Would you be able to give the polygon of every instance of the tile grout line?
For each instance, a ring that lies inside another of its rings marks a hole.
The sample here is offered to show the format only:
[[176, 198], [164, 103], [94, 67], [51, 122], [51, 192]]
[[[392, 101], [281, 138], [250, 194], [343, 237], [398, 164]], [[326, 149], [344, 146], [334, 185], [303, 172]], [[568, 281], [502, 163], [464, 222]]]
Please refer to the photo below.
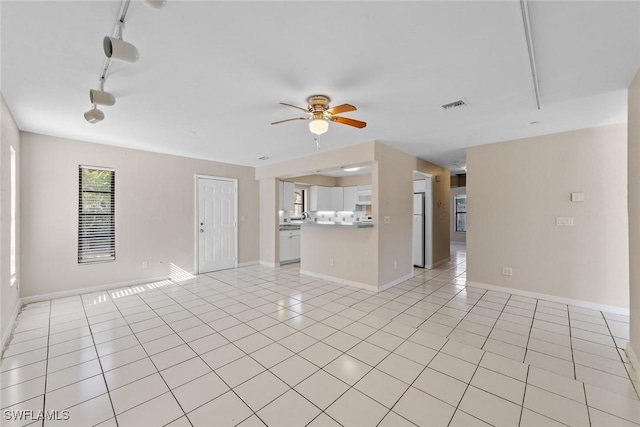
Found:
[[569, 308], [569, 305], [567, 305], [568, 319], [569, 339], [571, 351], [571, 359], [573, 371], [573, 379], [577, 381], [577, 373], [575, 360], [574, 356], [572, 335], [571, 318], [571, 312]]
[[[47, 345], [45, 371], [45, 380], [43, 394], [43, 400], [42, 409], [44, 414], [46, 407], [47, 384], [48, 378], [48, 374], [49, 352], [49, 345]], [[51, 323], [51, 319], [52, 301], [49, 301], [49, 310], [48, 329], [49, 333], [47, 336], [47, 344], [49, 341], [50, 337]], [[44, 427], [44, 418], [42, 421], [42, 427]]]
[[[529, 329], [529, 333], [527, 337], [527, 341], [525, 347], [525, 351], [523, 357], [523, 363], [525, 363], [526, 357], [529, 350], [529, 344], [531, 337], [532, 332], [534, 323], [536, 319], [536, 315], [539, 301], [537, 298], [536, 301], [533, 316], [531, 320], [531, 325]], [[527, 367], [527, 379], [528, 377], [529, 367], [528, 369]]]
[[[520, 416], [518, 423], [518, 426], [521, 426], [525, 407], [524, 408], [524, 404], [528, 387], [528, 379], [531, 365], [527, 365], [527, 372], [525, 378], [525, 385], [523, 394], [521, 407]], [[537, 307], [537, 303], [536, 301], [536, 305]]]
[[465, 390], [462, 394], [458, 403], [456, 406], [451, 418], [449, 421], [448, 426], [450, 425], [453, 418], [458, 410], [460, 410], [460, 405], [464, 399], [464, 397], [471, 386], [471, 382], [472, 382], [474, 377], [478, 370], [486, 352], [484, 352], [481, 357], [477, 364], [473, 373], [466, 385]]

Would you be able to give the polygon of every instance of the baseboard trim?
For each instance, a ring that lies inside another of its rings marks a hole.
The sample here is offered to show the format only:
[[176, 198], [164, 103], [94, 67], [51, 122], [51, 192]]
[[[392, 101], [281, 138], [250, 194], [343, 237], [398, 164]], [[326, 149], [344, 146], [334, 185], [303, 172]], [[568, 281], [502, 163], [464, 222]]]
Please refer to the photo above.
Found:
[[632, 347], [630, 341], [626, 346], [625, 350], [628, 358], [635, 373], [635, 378], [630, 378], [637, 384], [640, 380], [640, 362]]
[[314, 272], [306, 270], [300, 269], [300, 274], [312, 277], [330, 281], [341, 284], [356, 287], [374, 292], [378, 292], [378, 287], [376, 286], [337, 277]]
[[69, 297], [79, 295], [92, 293], [117, 288], [123, 288], [161, 281], [166, 280], [170, 280], [170, 276], [160, 276], [160, 277], [140, 279], [109, 284], [102, 285], [86, 288], [78, 288], [70, 290], [57, 292], [24, 297], [22, 299], [23, 304], [27, 304], [37, 302]]
[[539, 299], [591, 309], [611, 313], [625, 315], [629, 316], [629, 309], [627, 308], [594, 303], [587, 301], [568, 298], [547, 294], [528, 291], [506, 287], [493, 285], [470, 281], [466, 281], [466, 286], [475, 287], [495, 291], [509, 293], [517, 295]]
[[443, 259], [438, 261], [433, 264], [429, 265], [425, 265], [425, 268], [428, 269], [432, 269], [450, 261], [452, 259], [449, 257], [447, 257]]
[[257, 265], [260, 263], [257, 261], [250, 261], [248, 262], [238, 263], [236, 267], [238, 268], [241, 267], [245, 267]]
[[4, 353], [5, 347], [8, 343], [8, 341], [11, 336], [17, 320], [18, 315], [23, 305], [23, 302], [21, 298], [18, 298], [15, 306], [10, 318], [10, 321], [6, 328], [2, 333], [2, 338], [0, 344], [0, 357]]
[[277, 264], [269, 262], [260, 260], [259, 262], [259, 266], [260, 265], [268, 267], [275, 268]]
[[409, 274], [394, 280], [383, 285], [378, 287], [378, 292], [380, 292], [388, 289], [394, 286], [406, 281], [410, 279], [414, 276], [413, 272]]

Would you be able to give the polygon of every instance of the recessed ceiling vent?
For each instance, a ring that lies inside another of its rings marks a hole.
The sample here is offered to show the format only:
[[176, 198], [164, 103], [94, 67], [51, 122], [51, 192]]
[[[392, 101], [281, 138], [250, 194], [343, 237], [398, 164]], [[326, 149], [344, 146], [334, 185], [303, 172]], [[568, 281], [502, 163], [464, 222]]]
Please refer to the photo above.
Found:
[[468, 101], [465, 99], [461, 99], [456, 101], [442, 105], [442, 108], [446, 110], [450, 110], [462, 107], [469, 105]]

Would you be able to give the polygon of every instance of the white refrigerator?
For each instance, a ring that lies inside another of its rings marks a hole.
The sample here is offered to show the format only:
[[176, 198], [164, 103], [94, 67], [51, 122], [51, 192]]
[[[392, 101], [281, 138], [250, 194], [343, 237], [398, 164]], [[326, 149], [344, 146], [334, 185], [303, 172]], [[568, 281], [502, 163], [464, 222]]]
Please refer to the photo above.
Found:
[[413, 224], [413, 262], [414, 266], [425, 268], [425, 193], [421, 193], [414, 193]]

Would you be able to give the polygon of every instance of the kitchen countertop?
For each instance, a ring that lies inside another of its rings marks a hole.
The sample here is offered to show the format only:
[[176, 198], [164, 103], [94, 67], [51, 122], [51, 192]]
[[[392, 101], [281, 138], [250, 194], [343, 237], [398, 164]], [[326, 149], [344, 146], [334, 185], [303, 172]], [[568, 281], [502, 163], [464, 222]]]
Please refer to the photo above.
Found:
[[344, 222], [322, 221], [318, 221], [316, 222], [305, 222], [304, 225], [309, 225], [321, 227], [325, 227], [330, 226], [328, 227], [347, 228], [372, 228], [374, 223], [368, 222]]
[[279, 228], [281, 231], [290, 230], [300, 230], [301, 224], [302, 223], [289, 223], [285, 224], [280, 224]]

